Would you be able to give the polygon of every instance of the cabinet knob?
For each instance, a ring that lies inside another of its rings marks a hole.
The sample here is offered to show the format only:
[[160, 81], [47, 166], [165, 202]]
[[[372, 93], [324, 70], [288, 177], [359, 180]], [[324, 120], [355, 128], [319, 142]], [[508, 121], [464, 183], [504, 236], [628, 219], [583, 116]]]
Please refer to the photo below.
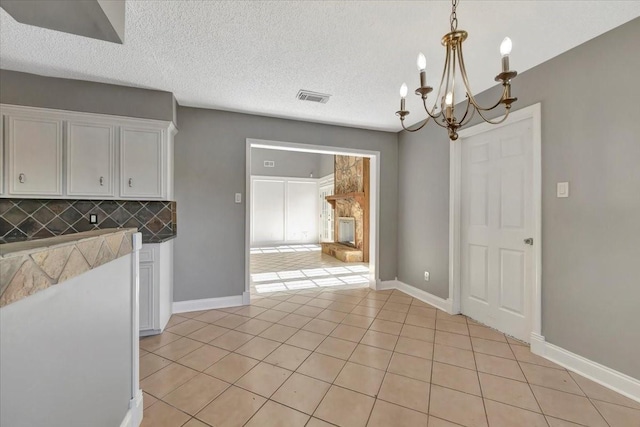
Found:
[[100, 186], [103, 186], [104, 184], [104, 178], [101, 176], [99, 179]]
[[129, 178], [128, 183], [129, 187], [132, 187], [133, 186], [133, 182], [132, 178]]
[[18, 177], [20, 183], [25, 183], [26, 179], [26, 175], [24, 173], [20, 173]]

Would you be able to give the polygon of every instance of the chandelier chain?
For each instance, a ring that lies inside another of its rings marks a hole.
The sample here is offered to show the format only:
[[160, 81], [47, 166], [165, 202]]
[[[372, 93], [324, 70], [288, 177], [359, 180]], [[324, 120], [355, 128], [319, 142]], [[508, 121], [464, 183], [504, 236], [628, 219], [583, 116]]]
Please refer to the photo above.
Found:
[[456, 9], [459, 0], [452, 0], [452, 10], [450, 18], [451, 31], [453, 32], [457, 30], [457, 26], [458, 22], [456, 13]]

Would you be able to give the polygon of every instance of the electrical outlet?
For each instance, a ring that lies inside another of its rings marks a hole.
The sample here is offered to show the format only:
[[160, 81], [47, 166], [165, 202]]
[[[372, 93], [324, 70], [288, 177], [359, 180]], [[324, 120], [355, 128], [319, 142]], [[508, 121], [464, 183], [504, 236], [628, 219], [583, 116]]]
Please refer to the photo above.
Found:
[[89, 217], [89, 223], [92, 224], [97, 224], [98, 222], [97, 214], [90, 214]]
[[235, 193], [235, 204], [236, 202], [238, 204], [242, 202], [242, 194], [240, 193]]
[[424, 279], [425, 281], [429, 281], [430, 279], [430, 273], [427, 271], [425, 271], [424, 274]]

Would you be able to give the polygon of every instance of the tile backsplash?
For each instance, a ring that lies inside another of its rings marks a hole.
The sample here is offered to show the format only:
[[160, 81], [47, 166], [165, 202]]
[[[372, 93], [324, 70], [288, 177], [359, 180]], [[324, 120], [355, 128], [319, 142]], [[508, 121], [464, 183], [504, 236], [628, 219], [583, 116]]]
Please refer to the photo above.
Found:
[[[142, 233], [143, 243], [159, 242], [176, 235], [176, 202], [167, 201], [81, 200], [10, 199], [0, 199], [0, 243], [5, 243], [43, 238], [98, 229], [125, 227], [135, 227]], [[98, 224], [89, 224], [89, 214], [97, 214]]]

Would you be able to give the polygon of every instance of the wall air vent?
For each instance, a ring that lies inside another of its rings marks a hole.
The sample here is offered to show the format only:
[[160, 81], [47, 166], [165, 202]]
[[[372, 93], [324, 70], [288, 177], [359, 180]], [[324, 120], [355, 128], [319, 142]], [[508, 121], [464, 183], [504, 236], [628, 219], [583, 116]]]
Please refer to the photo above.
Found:
[[275, 161], [271, 161], [265, 160], [264, 163], [264, 167], [268, 168], [272, 168], [275, 167]]
[[314, 102], [319, 103], [327, 103], [331, 95], [325, 94], [304, 90], [300, 90], [297, 95], [298, 100]]

